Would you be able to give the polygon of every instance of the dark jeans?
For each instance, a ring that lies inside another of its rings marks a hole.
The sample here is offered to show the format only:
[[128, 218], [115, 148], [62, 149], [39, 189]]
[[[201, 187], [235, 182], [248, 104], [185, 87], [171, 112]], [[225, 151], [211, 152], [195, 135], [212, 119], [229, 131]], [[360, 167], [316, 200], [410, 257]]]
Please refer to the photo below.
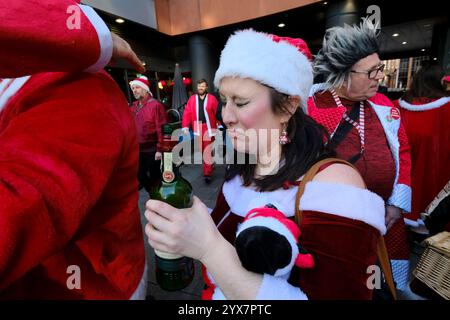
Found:
[[161, 175], [160, 166], [162, 161], [155, 161], [155, 153], [140, 152], [139, 156], [139, 160], [138, 179], [140, 185], [144, 187], [147, 192], [149, 192], [152, 185], [156, 184], [160, 179]]

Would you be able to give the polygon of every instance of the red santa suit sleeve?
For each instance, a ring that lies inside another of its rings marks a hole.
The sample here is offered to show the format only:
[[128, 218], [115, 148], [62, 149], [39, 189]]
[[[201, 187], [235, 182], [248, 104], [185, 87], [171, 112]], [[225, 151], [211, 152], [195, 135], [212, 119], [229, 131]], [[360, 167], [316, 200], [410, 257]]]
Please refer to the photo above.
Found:
[[[42, 73], [33, 76], [7, 103], [0, 116], [0, 298], [98, 299], [129, 299], [136, 288], [143, 274], [144, 262], [144, 248], [137, 204], [137, 169], [138, 149], [134, 121], [121, 91], [109, 76], [102, 72], [93, 74]], [[79, 266], [81, 273], [81, 290], [71, 290], [67, 288], [67, 268], [71, 265]]]
[[110, 32], [105, 24], [92, 8], [78, 4], [79, 1], [67, 0], [49, 0], [44, 2], [39, 0], [18, 0], [8, 2], [4, 1], [0, 2], [0, 52], [0, 78], [14, 78], [46, 71], [72, 71], [77, 70], [96, 71], [102, 69], [109, 61], [112, 55], [112, 41]]
[[[401, 209], [406, 213], [411, 212], [411, 162], [410, 147], [404, 126], [400, 117], [400, 112], [397, 108], [398, 114], [393, 113], [395, 110], [394, 104], [385, 95], [378, 93], [369, 100], [374, 104], [378, 110], [383, 109], [390, 113], [385, 113], [390, 117], [381, 117], [380, 120], [384, 128], [396, 165], [396, 181], [391, 195], [387, 201], [387, 204], [395, 206]], [[394, 120], [385, 120], [392, 117], [395, 115]], [[392, 132], [396, 136], [392, 137]]]
[[214, 121], [213, 127], [216, 128], [222, 127], [221, 123], [220, 122], [216, 117], [218, 108], [218, 101], [216, 97], [212, 94], [208, 95], [210, 96], [212, 103], [212, 109], [211, 116], [209, 117], [213, 117]]
[[409, 213], [411, 210], [411, 165], [412, 167], [411, 158], [411, 149], [403, 122], [400, 122], [398, 133], [399, 149], [399, 161], [398, 178], [397, 182], [394, 187], [391, 197], [388, 199], [387, 203], [398, 207], [404, 211], [405, 213]]
[[188, 128], [192, 126], [193, 129], [193, 122], [195, 121], [196, 117], [196, 103], [195, 98], [196, 100], [196, 95], [192, 95], [188, 100], [188, 101], [184, 110], [182, 120], [182, 128]]

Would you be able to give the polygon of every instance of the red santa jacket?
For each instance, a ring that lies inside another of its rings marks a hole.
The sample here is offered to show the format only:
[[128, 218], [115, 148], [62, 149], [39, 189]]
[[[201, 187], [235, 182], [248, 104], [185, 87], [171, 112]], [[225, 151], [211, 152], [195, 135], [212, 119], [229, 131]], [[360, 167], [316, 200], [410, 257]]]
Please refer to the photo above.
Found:
[[135, 101], [131, 107], [132, 111], [135, 115], [135, 119], [138, 135], [138, 141], [140, 145], [140, 152], [150, 152], [161, 151], [162, 131], [162, 125], [167, 123], [167, 114], [162, 104], [152, 97], [150, 96], [143, 104], [141, 108], [138, 107], [138, 101]]
[[[396, 206], [406, 212], [411, 212], [411, 169], [410, 148], [405, 130], [400, 120], [400, 112], [392, 103], [388, 98], [381, 94], [377, 93], [376, 95], [368, 100], [378, 117], [381, 123], [396, 165], [396, 176], [392, 194], [388, 200], [387, 204]], [[314, 96], [315, 93], [322, 90], [322, 84], [317, 84], [312, 87], [310, 97], [308, 101], [308, 114], [319, 123], [325, 127], [332, 136], [342, 119], [343, 114], [346, 110], [345, 107], [325, 108], [319, 108], [315, 105]]]
[[39, 0], [18, 0], [8, 2], [0, 1], [0, 18], [1, 24], [0, 41], [2, 45], [0, 51], [0, 78], [9, 78], [23, 76], [45, 71], [77, 71], [81, 70], [94, 71], [102, 69], [110, 60], [112, 53], [112, 46], [111, 33], [105, 24], [91, 7], [78, 5], [79, 1], [67, 0], [46, 0], [45, 4]]
[[420, 215], [437, 195], [450, 179], [450, 153], [449, 149], [450, 143], [450, 97], [444, 97], [439, 99], [418, 98], [410, 103], [400, 99], [396, 104], [400, 107], [403, 122], [411, 148], [412, 169], [411, 173], [412, 187], [412, 210], [411, 215], [408, 215], [406, 222], [411, 225], [418, 226], [418, 221]]
[[[127, 299], [135, 297], [144, 272], [145, 256], [138, 206], [137, 181], [138, 146], [134, 121], [122, 92], [111, 78], [103, 72], [93, 73], [73, 72], [46, 72], [14, 79], [1, 79], [0, 85], [0, 299]], [[9, 36], [7, 44], [0, 47], [0, 77], [17, 76], [48, 70], [82, 70], [98, 62], [103, 53], [98, 31], [83, 13], [81, 19], [81, 30], [72, 33], [66, 28], [55, 28], [55, 23], [65, 23], [67, 7], [75, 2], [56, 0], [46, 2], [44, 7], [40, 1], [14, 1], [0, 8], [2, 21], [0, 37]], [[71, 49], [82, 55], [72, 60]], [[101, 69], [112, 54], [107, 59], [94, 67]], [[52, 49], [60, 53], [49, 60], [47, 55], [53, 55]], [[22, 48], [23, 52], [12, 52], [10, 48]], [[31, 23], [35, 16], [46, 18]], [[20, 23], [13, 19], [14, 14], [21, 19]], [[14, 27], [19, 34], [12, 37]], [[30, 52], [30, 60], [23, 58]], [[45, 29], [35, 29], [37, 24]]]
[[[190, 97], [187, 103], [183, 114], [182, 123], [182, 128], [187, 128], [192, 127], [195, 135], [200, 135], [201, 129], [201, 124], [198, 120], [198, 100], [199, 98], [197, 94]], [[216, 119], [216, 115], [218, 106], [218, 101], [213, 95], [208, 93], [205, 98], [204, 105], [204, 111], [209, 138], [215, 135], [214, 131], [220, 126], [220, 122]]]

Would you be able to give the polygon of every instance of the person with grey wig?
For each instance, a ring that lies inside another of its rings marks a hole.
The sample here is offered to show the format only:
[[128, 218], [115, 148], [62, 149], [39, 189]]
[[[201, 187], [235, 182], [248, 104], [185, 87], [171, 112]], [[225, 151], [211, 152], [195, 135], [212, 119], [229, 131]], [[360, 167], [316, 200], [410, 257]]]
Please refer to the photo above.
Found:
[[326, 32], [323, 42], [323, 46], [315, 58], [314, 67], [315, 74], [325, 82], [312, 86], [308, 103], [308, 114], [326, 128], [331, 136], [330, 145], [340, 158], [352, 162], [360, 172], [370, 190], [383, 198], [386, 205], [386, 226], [388, 230], [386, 241], [393, 268], [394, 277], [398, 289], [404, 289], [408, 283], [409, 267], [409, 251], [403, 214], [411, 211], [410, 171], [411, 167], [410, 150], [405, 131], [400, 120], [400, 112], [387, 97], [377, 92], [380, 80], [384, 77], [384, 65], [380, 59], [375, 27], [365, 18], [359, 25], [329, 28]]

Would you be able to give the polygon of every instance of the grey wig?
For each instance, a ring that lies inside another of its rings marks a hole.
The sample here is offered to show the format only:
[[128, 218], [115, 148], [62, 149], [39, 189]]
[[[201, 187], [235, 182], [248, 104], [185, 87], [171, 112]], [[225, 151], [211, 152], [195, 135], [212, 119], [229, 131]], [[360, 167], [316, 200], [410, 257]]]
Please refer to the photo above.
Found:
[[324, 37], [322, 48], [315, 57], [314, 66], [315, 75], [320, 76], [325, 83], [324, 89], [337, 88], [341, 87], [349, 74], [352, 66], [360, 60], [374, 53], [378, 53], [379, 49], [377, 41], [376, 28], [368, 19], [364, 18], [358, 27], [357, 25], [352, 26], [345, 24], [344, 27], [334, 27], [327, 30]]

